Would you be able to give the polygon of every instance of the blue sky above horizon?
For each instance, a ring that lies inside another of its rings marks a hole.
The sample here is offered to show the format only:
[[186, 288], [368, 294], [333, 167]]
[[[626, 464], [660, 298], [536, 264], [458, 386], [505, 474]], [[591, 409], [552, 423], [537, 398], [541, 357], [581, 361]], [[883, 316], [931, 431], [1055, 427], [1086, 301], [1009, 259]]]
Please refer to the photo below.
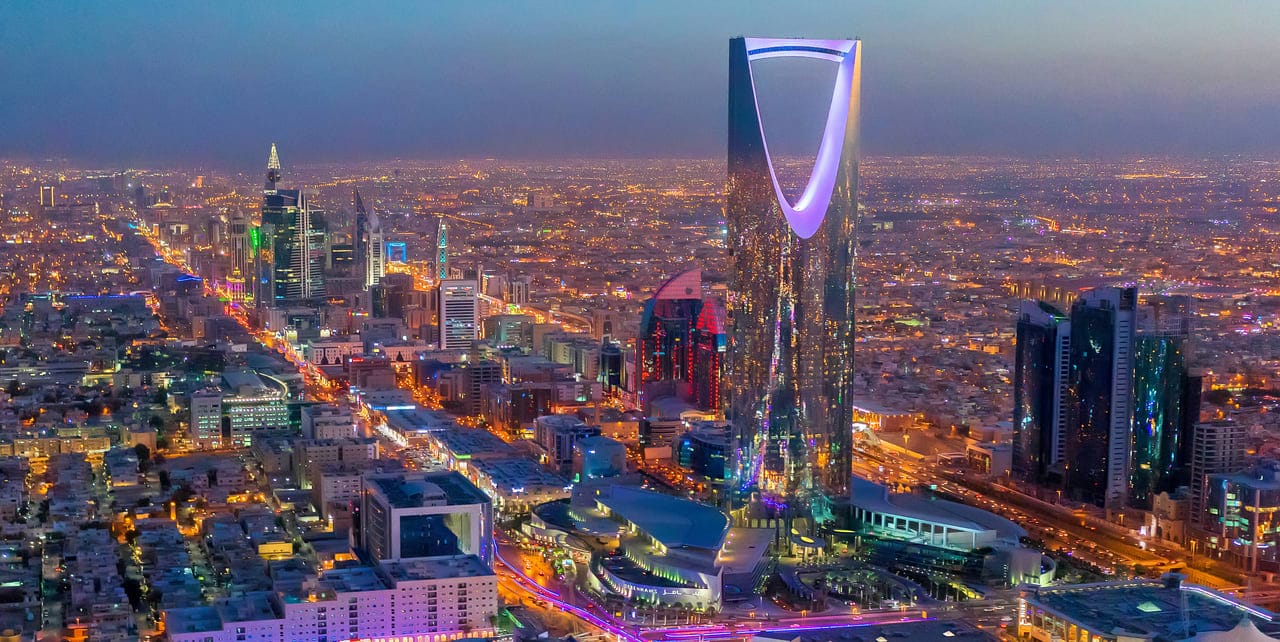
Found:
[[[727, 39], [735, 34], [863, 38], [863, 143], [870, 154], [1120, 155], [1266, 153], [1280, 149], [1279, 3], [1258, 1], [1219, 3], [1168, 1], [1099, 2], [943, 1], [744, 2], [731, 0], [412, 2], [46, 2], [19, 0], [0, 4], [0, 156], [60, 156], [100, 162], [158, 161], [260, 166], [268, 142], [278, 140], [293, 162], [405, 158], [718, 157], [724, 151]], [[787, 67], [765, 73], [766, 115], [771, 142], [800, 153], [810, 148], [830, 90], [825, 69]]]

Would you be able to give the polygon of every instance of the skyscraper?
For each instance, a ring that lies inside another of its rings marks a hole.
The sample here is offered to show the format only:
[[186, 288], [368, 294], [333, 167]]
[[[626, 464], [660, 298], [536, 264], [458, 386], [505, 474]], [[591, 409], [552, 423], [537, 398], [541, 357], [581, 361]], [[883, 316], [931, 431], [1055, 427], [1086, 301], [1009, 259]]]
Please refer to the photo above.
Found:
[[662, 381], [686, 381], [692, 372], [693, 349], [691, 343], [692, 331], [703, 302], [701, 270], [695, 269], [680, 273], [666, 280], [644, 304], [637, 341], [636, 369], [637, 381], [642, 396], [645, 384]]
[[1210, 476], [1237, 472], [1244, 467], [1247, 446], [1248, 428], [1245, 424], [1230, 420], [1220, 420], [1210, 422], [1198, 423], [1193, 427], [1191, 438], [1192, 443], [1191, 476], [1191, 496], [1190, 517], [1193, 524], [1202, 528], [1211, 527], [1212, 520], [1205, 519], [1209, 493]]
[[1070, 369], [1068, 428], [1066, 441], [1065, 490], [1072, 498], [1110, 508], [1121, 508], [1126, 504], [1129, 487], [1130, 441], [1130, 425], [1133, 407], [1133, 355], [1137, 301], [1137, 290], [1133, 288], [1097, 288], [1086, 292], [1076, 301], [1071, 310]]
[[353, 188], [353, 202], [355, 213], [352, 235], [352, 242], [355, 264], [360, 271], [367, 271], [366, 264], [367, 258], [366, 247], [369, 221], [367, 212], [358, 188]]
[[637, 338], [636, 379], [642, 401], [652, 396], [682, 396], [704, 410], [717, 410], [722, 406], [719, 390], [726, 339], [723, 307], [717, 299], [703, 296], [701, 270], [693, 268], [666, 280], [645, 303]]
[[300, 190], [279, 189], [278, 184], [282, 177], [279, 157], [274, 143], [270, 153], [262, 207], [261, 246], [259, 284], [262, 295], [259, 303], [263, 305], [279, 305], [323, 295], [324, 223], [318, 212], [311, 208]]
[[1037, 484], [1060, 483], [1071, 498], [1110, 508], [1132, 507], [1149, 510], [1156, 495], [1194, 484], [1192, 435], [1200, 413], [1201, 378], [1189, 369], [1191, 303], [1187, 297], [1152, 297], [1139, 307], [1136, 289], [1099, 288], [1084, 292], [1072, 305], [1069, 319], [1046, 302], [1026, 301], [1021, 304], [1017, 326], [1014, 382], [1014, 436], [1012, 470], [1015, 477]]
[[439, 308], [440, 348], [444, 350], [469, 348], [478, 335], [478, 286], [475, 280], [452, 280], [446, 279], [439, 283]]
[[277, 189], [277, 185], [281, 178], [281, 171], [282, 167], [279, 158], [276, 144], [273, 142], [270, 149], [268, 162], [267, 166], [268, 170], [264, 187], [264, 193], [269, 193], [273, 192]]
[[1069, 378], [1070, 322], [1062, 312], [1043, 302], [1024, 301], [1020, 306], [1016, 331], [1014, 387], [1014, 432], [1012, 472], [1015, 477], [1033, 483], [1044, 483], [1061, 463], [1066, 438], [1067, 394]]
[[331, 241], [325, 211], [308, 206], [308, 223], [306, 227], [307, 245], [306, 259], [309, 263], [307, 274], [309, 281], [307, 288], [307, 298], [323, 297], [326, 293], [326, 270], [329, 266], [328, 258], [331, 248]]
[[383, 226], [376, 213], [365, 210], [365, 201], [360, 199], [360, 192], [356, 191], [356, 264], [365, 267], [365, 290], [379, 284], [387, 272], [387, 245], [383, 236]]
[[235, 213], [230, 217], [228, 224], [228, 234], [230, 262], [233, 271], [238, 270], [242, 277], [251, 273], [252, 261], [250, 231], [250, 222], [243, 212], [237, 209]]
[[723, 366], [728, 340], [725, 308], [721, 300], [714, 298], [709, 298], [704, 300], [692, 333], [693, 354], [691, 380], [692, 401], [700, 408], [708, 410], [720, 410], [722, 406], [721, 384], [723, 377]]
[[1150, 509], [1155, 494], [1172, 491], [1191, 482], [1192, 433], [1200, 412], [1201, 378], [1191, 372], [1188, 364], [1189, 356], [1191, 307], [1189, 297], [1177, 297], [1178, 301], [1163, 301], [1158, 305], [1142, 307], [1134, 347], [1134, 368], [1133, 385], [1134, 407], [1132, 417], [1129, 504], [1135, 508]]
[[[770, 495], [792, 498], [797, 508], [820, 504], [805, 499], [846, 493], [852, 472], [850, 403], [853, 383], [855, 233], [857, 228], [858, 144], [860, 101], [860, 43], [855, 40], [813, 40], [740, 38], [730, 40], [728, 120], [728, 179], [726, 212], [732, 268], [728, 319], [732, 328], [726, 382], [728, 420], [732, 421], [740, 443], [738, 473], [743, 491], [756, 486]], [[752, 61], [783, 57], [817, 58], [837, 64], [835, 84], [815, 165], [801, 195], [793, 204], [782, 191], [763, 131], [751, 69]]]
[[435, 273], [438, 281], [442, 281], [449, 278], [448, 269], [447, 234], [447, 227], [442, 217], [440, 217], [438, 224], [437, 245], [435, 257]]

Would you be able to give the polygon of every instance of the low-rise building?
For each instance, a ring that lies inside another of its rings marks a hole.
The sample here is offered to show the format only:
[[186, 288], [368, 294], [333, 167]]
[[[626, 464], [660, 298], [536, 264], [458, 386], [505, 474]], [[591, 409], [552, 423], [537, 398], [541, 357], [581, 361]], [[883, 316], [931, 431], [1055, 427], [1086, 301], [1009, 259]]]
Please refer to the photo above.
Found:
[[294, 476], [304, 489], [310, 487], [313, 470], [326, 464], [346, 464], [361, 465], [378, 459], [380, 454], [377, 440], [372, 438], [348, 438], [339, 439], [314, 439], [297, 441], [294, 445]]
[[301, 427], [303, 437], [309, 439], [340, 439], [356, 437], [356, 425], [351, 411], [348, 407], [335, 404], [318, 404], [301, 408]]
[[212, 605], [165, 610], [164, 618], [166, 636], [173, 642], [280, 642], [304, 640], [393, 639], [416, 642], [438, 642], [466, 637], [494, 637], [498, 606], [496, 577], [488, 566], [474, 555], [460, 555], [425, 560], [390, 561], [375, 565], [350, 564], [324, 572], [321, 576], [304, 581], [300, 589], [254, 593], [217, 600]]
[[255, 438], [288, 431], [288, 385], [281, 380], [247, 371], [229, 371], [222, 374], [220, 385], [206, 388], [193, 393], [190, 400], [191, 434], [194, 445], [202, 449], [214, 449], [237, 446], [244, 447], [251, 446]]
[[613, 477], [623, 474], [627, 469], [626, 447], [623, 443], [604, 436], [591, 436], [579, 440], [574, 446], [573, 471], [575, 480], [581, 480]]
[[569, 473], [572, 469], [574, 446], [580, 439], [601, 434], [599, 429], [587, 425], [573, 415], [549, 415], [536, 418], [534, 422], [534, 440], [541, 448], [545, 455], [545, 464], [565, 474]]
[[1019, 639], [1046, 642], [1061, 640], [1101, 642], [1179, 641], [1183, 640], [1246, 641], [1280, 639], [1280, 625], [1275, 614], [1204, 587], [1181, 583], [1181, 576], [1170, 575], [1161, 582], [1142, 581], [1098, 583], [1028, 590], [1023, 592], [1019, 600], [1017, 631]]
[[526, 514], [535, 506], [546, 502], [569, 498], [573, 487], [567, 479], [529, 459], [521, 457], [485, 458], [472, 461], [466, 472], [467, 477], [492, 499], [495, 511], [501, 516], [510, 517]]
[[493, 560], [493, 507], [489, 497], [457, 471], [437, 472], [416, 471], [365, 475], [363, 483], [359, 544], [376, 560], [402, 560], [433, 557], [457, 553], [477, 555], [488, 564]]

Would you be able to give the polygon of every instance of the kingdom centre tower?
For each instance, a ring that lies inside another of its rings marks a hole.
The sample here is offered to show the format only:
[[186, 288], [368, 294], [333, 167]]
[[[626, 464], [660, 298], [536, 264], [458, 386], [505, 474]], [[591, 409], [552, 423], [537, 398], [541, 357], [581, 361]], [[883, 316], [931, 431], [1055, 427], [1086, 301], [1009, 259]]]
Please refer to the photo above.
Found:
[[[728, 242], [732, 258], [731, 293], [728, 309], [733, 336], [727, 362], [726, 407], [738, 440], [737, 465], [740, 492], [754, 491], [822, 520], [824, 499], [847, 495], [852, 471], [852, 423], [850, 406], [853, 382], [855, 234], [857, 230], [858, 148], [860, 88], [860, 41], [852, 40], [738, 38], [730, 40], [727, 205]], [[784, 193], [762, 126], [751, 62], [778, 57], [815, 58], [837, 64], [835, 84], [815, 164], [800, 196], [792, 203]]]

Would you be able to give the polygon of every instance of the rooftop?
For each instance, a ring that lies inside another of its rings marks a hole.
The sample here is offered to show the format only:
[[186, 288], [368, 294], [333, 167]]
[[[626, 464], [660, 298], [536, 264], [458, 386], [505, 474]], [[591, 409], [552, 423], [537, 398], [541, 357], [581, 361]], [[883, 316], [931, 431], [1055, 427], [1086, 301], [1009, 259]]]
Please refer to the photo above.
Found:
[[544, 487], [567, 488], [571, 485], [569, 481], [530, 459], [519, 457], [509, 457], [511, 458], [476, 460], [470, 464], [489, 477], [496, 488], [509, 492], [515, 492], [519, 489]]
[[395, 508], [405, 509], [424, 506], [424, 500], [431, 498], [443, 499], [446, 505], [465, 505], [489, 503], [488, 497], [457, 471], [445, 471], [443, 472], [426, 472], [379, 474], [367, 476], [365, 481], [387, 498], [388, 503]]
[[877, 642], [877, 640], [904, 641], [972, 642], [994, 640], [998, 638], [962, 622], [954, 621], [926, 620], [922, 621], [891, 623], [876, 623], [833, 628], [817, 626], [803, 630], [787, 629], [761, 632], [753, 637], [760, 642], [784, 641], [813, 642]]
[[270, 593], [264, 592], [250, 592], [240, 596], [224, 598], [216, 603], [215, 607], [222, 622], [239, 622], [275, 619], [277, 616], [271, 604]]
[[913, 494], [891, 494], [885, 486], [854, 476], [851, 485], [851, 502], [866, 510], [905, 517], [971, 531], [994, 531], [1000, 539], [1017, 539], [1025, 535], [1025, 530], [1016, 523], [984, 510], [945, 500], [929, 498]]
[[620, 450], [625, 451], [626, 445], [612, 438], [599, 435], [583, 437], [575, 443], [575, 449], [588, 453], [592, 453], [593, 449], [608, 450]]
[[222, 629], [222, 622], [217, 609], [211, 606], [198, 606], [194, 607], [166, 609], [164, 614], [166, 630], [174, 633], [189, 633], [215, 631]]
[[495, 575], [490, 567], [475, 555], [455, 555], [457, 556], [383, 562], [382, 567], [389, 577], [397, 582], [426, 580], [447, 578], [482, 577]]
[[723, 543], [729, 527], [729, 520], [720, 510], [693, 501], [642, 489], [614, 486], [607, 496], [596, 497], [597, 501], [612, 513], [635, 525], [668, 548], [688, 547], [710, 549], [718, 549]]
[[456, 456], [485, 457], [496, 457], [509, 456], [514, 453], [513, 448], [487, 430], [472, 428], [450, 427], [435, 435], [441, 444]]
[[321, 578], [323, 582], [331, 587], [336, 591], [345, 593], [386, 589], [390, 588], [373, 567], [367, 566], [351, 566], [353, 567], [336, 568], [325, 572]]
[[549, 429], [560, 431], [569, 430], [585, 430], [588, 426], [577, 417], [569, 414], [558, 414], [556, 415], [548, 415], [536, 418], [536, 423], [541, 425]]
[[1275, 636], [1280, 630], [1275, 614], [1243, 603], [1223, 594], [1195, 585], [1169, 585], [1148, 581], [1089, 584], [1029, 592], [1023, 596], [1028, 604], [1039, 606], [1092, 632], [1111, 634], [1122, 631], [1151, 639], [1156, 642], [1172, 642], [1210, 631], [1227, 631], [1237, 626], [1244, 617], [1249, 617], [1262, 632]]
[[406, 432], [424, 432], [439, 431], [454, 425], [454, 420], [444, 412], [425, 409], [415, 405], [409, 409], [389, 409], [385, 411], [387, 422], [396, 428]]

